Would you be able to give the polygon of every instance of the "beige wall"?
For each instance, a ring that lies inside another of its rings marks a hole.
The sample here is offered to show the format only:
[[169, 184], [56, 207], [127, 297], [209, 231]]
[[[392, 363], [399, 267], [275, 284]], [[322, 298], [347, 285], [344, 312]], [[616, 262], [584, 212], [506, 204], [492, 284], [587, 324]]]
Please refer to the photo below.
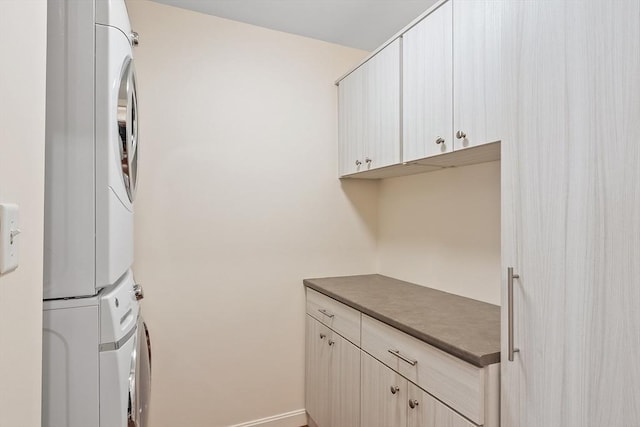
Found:
[[0, 277], [0, 426], [16, 426], [35, 427], [40, 425], [41, 392], [42, 272], [44, 180], [44, 149], [46, 46], [46, 2], [42, 0], [2, 0], [0, 4], [0, 131], [0, 203], [18, 203], [21, 233], [18, 238], [20, 245], [18, 269]]
[[379, 202], [378, 269], [380, 273], [449, 292], [500, 305], [500, 161], [381, 181]]
[[[375, 247], [377, 183], [337, 181], [336, 112], [336, 90], [332, 81], [366, 54], [361, 51], [139, 0], [128, 1], [133, 28], [140, 33], [141, 43], [135, 52], [140, 91], [141, 139], [141, 170], [136, 206], [136, 228], [135, 275], [145, 288], [144, 313], [151, 329], [153, 349], [152, 427], [201, 426], [225, 426], [304, 409], [304, 297], [302, 278], [375, 271]], [[298, 416], [273, 425], [292, 426], [305, 418]]]

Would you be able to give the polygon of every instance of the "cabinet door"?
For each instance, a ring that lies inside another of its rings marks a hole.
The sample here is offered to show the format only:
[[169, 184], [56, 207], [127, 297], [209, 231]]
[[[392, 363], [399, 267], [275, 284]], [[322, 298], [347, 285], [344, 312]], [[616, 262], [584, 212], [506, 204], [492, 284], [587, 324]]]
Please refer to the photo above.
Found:
[[364, 65], [365, 69], [367, 100], [367, 111], [364, 146], [364, 166], [368, 170], [400, 163], [400, 39], [397, 39], [379, 52]]
[[[638, 282], [640, 275], [640, 119], [640, 1], [588, 1], [504, 1], [502, 52], [504, 127], [502, 143], [502, 245], [503, 263], [502, 427], [572, 426], [628, 427], [640, 425], [640, 338], [640, 289]], [[508, 361], [508, 330], [507, 267], [514, 267], [519, 278], [514, 280], [514, 344], [519, 350], [512, 361]]]
[[307, 314], [306, 319], [306, 355], [305, 400], [306, 410], [309, 415], [319, 427], [358, 427], [360, 422], [360, 349], [338, 334]]
[[361, 407], [361, 425], [369, 427], [405, 427], [407, 418], [407, 389], [408, 381], [366, 353], [362, 351], [362, 383], [361, 392], [362, 396]]
[[329, 393], [326, 397], [330, 402], [330, 422], [326, 427], [360, 427], [360, 349], [333, 331], [327, 343], [329, 348]]
[[359, 68], [343, 79], [338, 85], [339, 133], [339, 175], [343, 176], [365, 170], [364, 163], [364, 137], [366, 117], [366, 92], [364, 70]]
[[407, 427], [475, 427], [475, 425], [445, 405], [441, 403], [433, 397], [412, 383], [409, 383], [408, 396], [408, 406]]
[[402, 39], [403, 45], [403, 161], [409, 161], [447, 152], [453, 151], [452, 106], [453, 92], [452, 49], [452, 5], [450, 1], [441, 6], [404, 34]]
[[[454, 114], [455, 150], [500, 140], [500, 102], [501, 72], [500, 51], [502, 0], [453, 0], [454, 51], [454, 96], [453, 100]], [[467, 136], [460, 138], [458, 132]]]
[[306, 410], [310, 417], [315, 421], [317, 425], [322, 427], [330, 425], [329, 388], [329, 347], [327, 344], [329, 337], [329, 329], [308, 315], [306, 317], [306, 344], [305, 385], [305, 404]]

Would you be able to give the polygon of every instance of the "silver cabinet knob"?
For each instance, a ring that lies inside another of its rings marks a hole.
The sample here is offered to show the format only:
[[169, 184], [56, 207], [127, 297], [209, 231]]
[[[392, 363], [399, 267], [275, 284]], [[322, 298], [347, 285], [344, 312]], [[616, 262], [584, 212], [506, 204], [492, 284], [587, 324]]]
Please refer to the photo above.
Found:
[[335, 341], [330, 339], [329, 340], [328, 342], [329, 346], [333, 346], [335, 343]]
[[372, 159], [367, 157], [366, 159], [365, 157], [365, 162], [369, 164], [373, 163], [372, 162]]
[[359, 166], [363, 163], [359, 160], [356, 160], [355, 163], [356, 166]]
[[395, 386], [391, 386], [390, 389], [391, 393], [395, 395], [399, 390], [399, 388], [396, 384]]
[[460, 130], [459, 129], [456, 133], [456, 138], [458, 139], [462, 139], [466, 138], [466, 133]]
[[439, 144], [443, 144], [445, 142], [444, 138], [443, 138], [439, 136], [438, 136], [436, 140], [435, 139], [435, 143], [439, 145]]
[[413, 409], [419, 405], [419, 401], [415, 399], [410, 399], [409, 401], [409, 405], [411, 409]]
[[144, 292], [142, 286], [139, 284], [135, 284], [133, 288], [134, 294], [137, 301], [138, 301], [144, 298]]
[[130, 34], [130, 39], [133, 46], [138, 46], [139, 44], [139, 34], [135, 31]]

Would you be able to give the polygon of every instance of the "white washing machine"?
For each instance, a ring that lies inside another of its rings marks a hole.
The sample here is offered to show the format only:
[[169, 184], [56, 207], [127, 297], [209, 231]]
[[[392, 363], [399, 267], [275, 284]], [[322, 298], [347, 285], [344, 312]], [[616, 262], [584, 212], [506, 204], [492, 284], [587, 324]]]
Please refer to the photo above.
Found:
[[149, 337], [140, 313], [132, 274], [128, 271], [116, 284], [102, 289], [95, 297], [45, 301], [43, 316], [43, 351], [47, 355], [43, 360], [43, 388], [42, 427], [147, 427], [147, 411], [149, 399], [151, 364], [151, 350]]
[[138, 117], [135, 73], [132, 48], [137, 44], [137, 34], [132, 32], [124, 0], [48, 0], [47, 116], [46, 125], [44, 299], [93, 296], [103, 287], [114, 284], [133, 264], [133, 204], [137, 181], [138, 149]]

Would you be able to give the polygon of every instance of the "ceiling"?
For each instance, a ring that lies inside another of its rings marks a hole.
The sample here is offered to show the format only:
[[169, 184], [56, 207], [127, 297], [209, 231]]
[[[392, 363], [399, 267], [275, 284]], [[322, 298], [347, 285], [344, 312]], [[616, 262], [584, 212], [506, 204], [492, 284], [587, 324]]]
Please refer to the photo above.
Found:
[[161, 3], [272, 29], [300, 35], [356, 48], [372, 51], [404, 27], [411, 21], [437, 1], [435, 0], [153, 0]]

